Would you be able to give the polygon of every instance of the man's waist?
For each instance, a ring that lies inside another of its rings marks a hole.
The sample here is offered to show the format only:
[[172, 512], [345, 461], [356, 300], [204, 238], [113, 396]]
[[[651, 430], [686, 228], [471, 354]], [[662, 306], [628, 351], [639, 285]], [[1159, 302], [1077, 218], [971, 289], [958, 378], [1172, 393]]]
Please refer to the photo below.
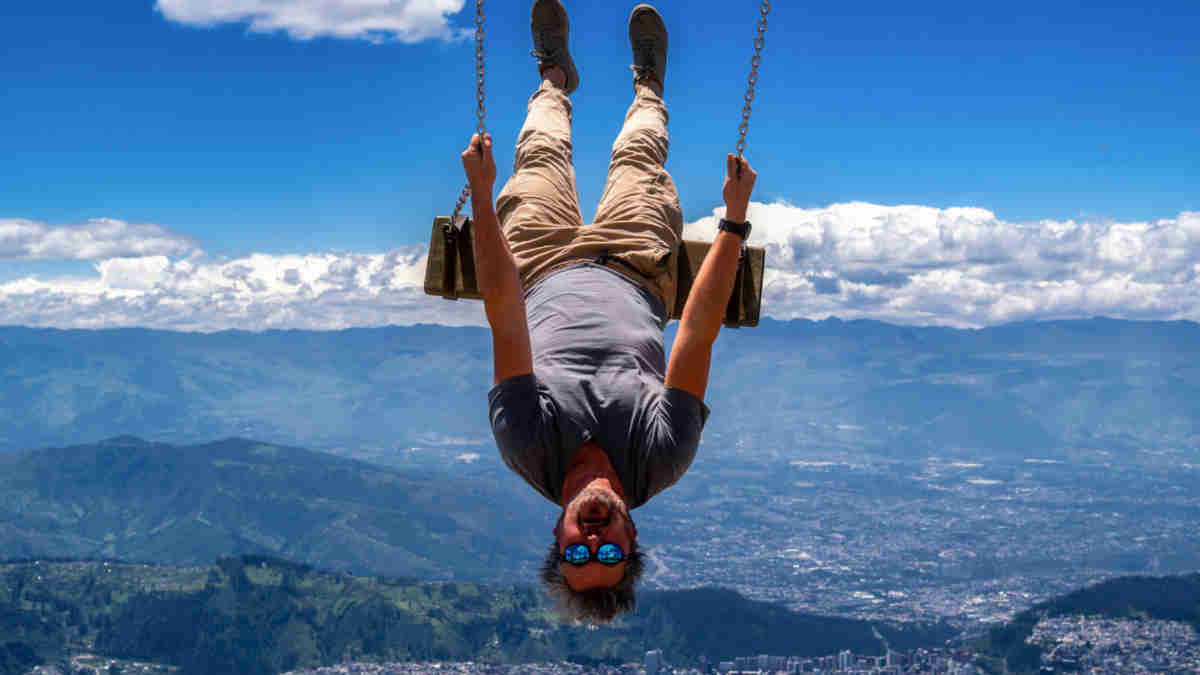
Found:
[[638, 272], [632, 264], [611, 254], [589, 258], [579, 258], [564, 262], [551, 268], [531, 282], [524, 294], [528, 301], [537, 290], [553, 277], [566, 273], [583, 269], [602, 270], [613, 278], [619, 279], [649, 302], [652, 313], [665, 315], [666, 309], [662, 299], [657, 292], [657, 285]]
[[633, 264], [613, 254], [606, 252], [597, 256], [576, 258], [560, 262], [544, 271], [537, 277], [531, 280], [526, 295], [549, 278], [573, 269], [590, 267], [595, 268], [599, 267], [618, 272], [620, 276], [642, 287], [648, 286], [647, 278], [639, 272]]

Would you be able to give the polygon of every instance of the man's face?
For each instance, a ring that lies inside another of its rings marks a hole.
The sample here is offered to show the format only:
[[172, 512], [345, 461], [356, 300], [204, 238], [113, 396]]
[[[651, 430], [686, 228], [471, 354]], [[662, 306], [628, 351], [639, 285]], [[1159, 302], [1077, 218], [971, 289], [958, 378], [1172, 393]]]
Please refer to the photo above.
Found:
[[630, 519], [624, 502], [610, 489], [589, 489], [582, 490], [565, 508], [561, 524], [554, 530], [560, 554], [568, 545], [585, 544], [594, 558], [582, 566], [560, 563], [560, 567], [569, 586], [576, 591], [617, 585], [624, 573], [627, 563], [623, 561], [615, 565], [604, 565], [594, 559], [597, 550], [603, 543], [614, 543], [627, 555], [633, 548], [638, 532]]

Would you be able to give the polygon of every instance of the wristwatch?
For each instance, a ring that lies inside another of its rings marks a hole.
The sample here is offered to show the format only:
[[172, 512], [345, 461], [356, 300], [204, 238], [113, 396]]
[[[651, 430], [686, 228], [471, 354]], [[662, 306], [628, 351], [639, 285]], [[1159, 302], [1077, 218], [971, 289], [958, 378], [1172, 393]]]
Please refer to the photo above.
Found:
[[730, 232], [739, 235], [744, 242], [749, 237], [752, 227], [750, 222], [737, 223], [725, 219], [721, 219], [718, 226], [718, 230]]

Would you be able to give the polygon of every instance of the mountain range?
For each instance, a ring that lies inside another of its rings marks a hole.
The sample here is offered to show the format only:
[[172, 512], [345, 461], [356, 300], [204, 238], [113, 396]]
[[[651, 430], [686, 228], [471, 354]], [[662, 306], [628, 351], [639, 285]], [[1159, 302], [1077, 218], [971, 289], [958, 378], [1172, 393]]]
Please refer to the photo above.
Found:
[[[976, 330], [898, 326], [870, 321], [765, 320], [758, 327], [724, 331], [716, 344], [707, 400], [713, 411], [708, 428], [748, 436], [769, 435], [775, 443], [848, 447], [889, 455], [986, 453], [1056, 455], [1075, 447], [1103, 448], [1119, 454], [1146, 447], [1194, 450], [1200, 422], [1200, 327], [1192, 322], [1143, 322], [1103, 319], [1022, 323]], [[494, 454], [486, 413], [486, 394], [491, 384], [491, 339], [484, 328], [420, 325], [325, 332], [296, 331], [180, 333], [133, 329], [90, 331], [0, 327], [0, 451], [90, 442], [123, 434], [174, 443], [195, 443], [230, 437], [254, 438], [277, 444], [391, 455], [419, 448], [454, 447], [456, 453]], [[667, 330], [668, 350], [676, 328]]]

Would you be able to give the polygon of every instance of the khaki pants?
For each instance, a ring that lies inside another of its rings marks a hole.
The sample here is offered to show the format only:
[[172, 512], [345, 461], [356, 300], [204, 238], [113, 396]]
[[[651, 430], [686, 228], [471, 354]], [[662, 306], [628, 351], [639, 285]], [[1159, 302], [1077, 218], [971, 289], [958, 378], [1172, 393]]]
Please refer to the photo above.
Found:
[[648, 88], [639, 85], [622, 129], [613, 146], [607, 182], [592, 225], [583, 225], [572, 162], [571, 123], [572, 103], [561, 90], [545, 82], [529, 100], [527, 118], [518, 138], [513, 175], [497, 197], [497, 214], [526, 290], [551, 272], [571, 264], [607, 255], [622, 260], [605, 264], [646, 287], [663, 301], [668, 317], [673, 310], [676, 288], [675, 254], [681, 239], [682, 213], [676, 188], [664, 166], [668, 152], [667, 111], [662, 99]]

